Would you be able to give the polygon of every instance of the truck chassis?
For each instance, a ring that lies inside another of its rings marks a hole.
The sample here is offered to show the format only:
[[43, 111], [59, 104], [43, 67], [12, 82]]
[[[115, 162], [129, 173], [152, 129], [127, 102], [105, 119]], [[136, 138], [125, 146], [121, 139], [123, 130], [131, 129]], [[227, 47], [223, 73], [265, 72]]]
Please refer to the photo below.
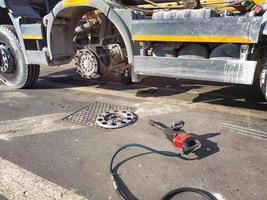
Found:
[[210, 8], [175, 10], [155, 9], [150, 16], [143, 9], [131, 9], [127, 6], [118, 2], [109, 0], [67, 0], [59, 1], [49, 8], [46, 13], [40, 12], [27, 0], [0, 0], [0, 78], [7, 85], [14, 88], [28, 88], [38, 79], [40, 65], [56, 66], [68, 63], [75, 59], [78, 71], [84, 78], [98, 78], [109, 71], [114, 71], [135, 82], [139, 82], [143, 76], [149, 75], [239, 84], [254, 85], [259, 85], [266, 99], [267, 97], [267, 66], [265, 62], [265, 52], [267, 30], [266, 25], [267, 12], [263, 9], [261, 13], [257, 14], [232, 15], [219, 13]]

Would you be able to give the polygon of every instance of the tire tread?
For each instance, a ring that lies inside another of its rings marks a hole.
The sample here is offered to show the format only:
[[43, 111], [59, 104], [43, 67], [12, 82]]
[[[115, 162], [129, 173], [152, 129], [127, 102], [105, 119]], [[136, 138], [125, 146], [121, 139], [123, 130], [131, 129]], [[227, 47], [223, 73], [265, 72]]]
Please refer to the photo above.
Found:
[[[18, 85], [10, 86], [8, 87], [19, 89], [30, 88], [37, 80], [39, 76], [40, 70], [40, 66], [35, 64], [34, 66], [33, 64], [27, 65], [25, 63], [26, 71], [25, 80], [24, 80]], [[22, 52], [22, 49], [21, 44], [19, 41], [17, 36], [16, 31], [13, 25], [0, 25], [0, 28], [5, 29], [5, 31], [9, 32], [10, 37], [11, 37], [16, 41], [19, 46]]]

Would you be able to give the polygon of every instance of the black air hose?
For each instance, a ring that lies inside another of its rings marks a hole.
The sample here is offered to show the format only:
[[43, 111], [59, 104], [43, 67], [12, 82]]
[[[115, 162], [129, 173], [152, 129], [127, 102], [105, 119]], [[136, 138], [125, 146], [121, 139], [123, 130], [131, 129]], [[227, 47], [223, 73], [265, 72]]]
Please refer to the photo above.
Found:
[[[121, 147], [114, 153], [110, 162], [109, 170], [115, 189], [121, 198], [125, 200], [130, 200], [120, 186], [118, 179], [118, 176], [116, 172], [113, 167], [113, 164], [116, 157], [119, 153], [120, 152], [125, 149], [131, 147], [136, 147], [144, 149], [149, 151], [153, 153], [156, 153], [163, 156], [174, 157], [181, 157], [180, 153], [171, 152], [167, 151], [160, 151], [144, 145], [140, 144], [134, 144], [128, 144]], [[200, 195], [208, 200], [217, 200], [213, 195], [206, 191], [200, 189], [192, 188], [179, 188], [174, 190], [167, 193], [161, 200], [170, 200], [175, 196], [178, 194], [187, 192], [196, 193]]]

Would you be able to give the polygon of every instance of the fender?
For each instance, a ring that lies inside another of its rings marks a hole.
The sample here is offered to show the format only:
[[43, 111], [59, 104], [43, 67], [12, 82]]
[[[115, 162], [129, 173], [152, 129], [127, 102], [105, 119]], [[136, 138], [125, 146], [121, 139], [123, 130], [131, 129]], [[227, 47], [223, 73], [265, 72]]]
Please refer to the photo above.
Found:
[[26, 52], [23, 39], [22, 40], [21, 33], [19, 23], [19, 18], [14, 17], [10, 11], [9, 10], [5, 2], [5, 0], [0, 0], [0, 25], [3, 24], [8, 24], [13, 25], [15, 29], [19, 40], [21, 44], [21, 46], [26, 63], [27, 63], [28, 59], [26, 55]]
[[[267, 35], [267, 12], [265, 12], [262, 17], [263, 18], [263, 22], [261, 28], [261, 34], [266, 35]], [[267, 8], [267, 4], [263, 4], [262, 6], [265, 11]]]
[[0, 7], [2, 8], [6, 8], [6, 5], [4, 0], [0, 0]]
[[102, 13], [116, 26], [122, 37], [124, 41], [126, 47], [128, 58], [129, 64], [133, 63], [133, 55], [134, 51], [133, 44], [131, 37], [130, 31], [128, 27], [120, 16], [116, 11], [122, 10], [126, 11], [131, 17], [133, 12], [124, 7], [118, 4], [108, 0], [65, 0], [58, 3], [54, 8], [50, 14], [45, 17], [48, 21], [47, 28], [47, 37], [48, 51], [51, 61], [61, 62], [62, 64], [70, 62], [76, 52], [75, 46], [73, 42], [73, 38], [75, 33], [75, 29], [80, 19], [86, 11], [93, 10], [98, 10]]
[[[6, 5], [5, 0], [0, 0], [0, 25], [3, 24], [10, 24], [14, 25], [14, 27], [16, 31], [16, 33], [20, 33], [19, 23], [19, 19], [17, 19], [11, 14]], [[26, 62], [27, 62], [26, 49], [25, 51], [24, 42], [22, 38], [21, 39], [21, 34], [17, 34], [18, 36], [19, 41], [20, 41], [24, 57]]]

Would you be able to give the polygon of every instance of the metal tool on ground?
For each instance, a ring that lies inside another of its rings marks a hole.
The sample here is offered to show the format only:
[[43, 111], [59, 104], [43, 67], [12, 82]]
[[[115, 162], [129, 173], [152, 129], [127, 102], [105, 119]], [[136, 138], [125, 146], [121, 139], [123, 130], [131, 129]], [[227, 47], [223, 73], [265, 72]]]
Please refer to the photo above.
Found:
[[122, 111], [116, 110], [112, 111], [109, 111], [105, 112], [99, 116], [97, 117], [96, 122], [100, 127], [108, 129], [112, 129], [121, 128], [129, 125], [135, 122], [137, 118], [135, 114], [131, 112], [124, 110]]
[[185, 122], [183, 121], [174, 122], [171, 127], [169, 127], [164, 124], [160, 122], [157, 122], [153, 120], [149, 120], [149, 124], [163, 131], [165, 134], [168, 140], [170, 140], [174, 145], [176, 147], [181, 150], [184, 155], [187, 155], [193, 152], [193, 151], [201, 146], [200, 142], [194, 138], [192, 134], [188, 133], [187, 133], [182, 129], [185, 124]]

